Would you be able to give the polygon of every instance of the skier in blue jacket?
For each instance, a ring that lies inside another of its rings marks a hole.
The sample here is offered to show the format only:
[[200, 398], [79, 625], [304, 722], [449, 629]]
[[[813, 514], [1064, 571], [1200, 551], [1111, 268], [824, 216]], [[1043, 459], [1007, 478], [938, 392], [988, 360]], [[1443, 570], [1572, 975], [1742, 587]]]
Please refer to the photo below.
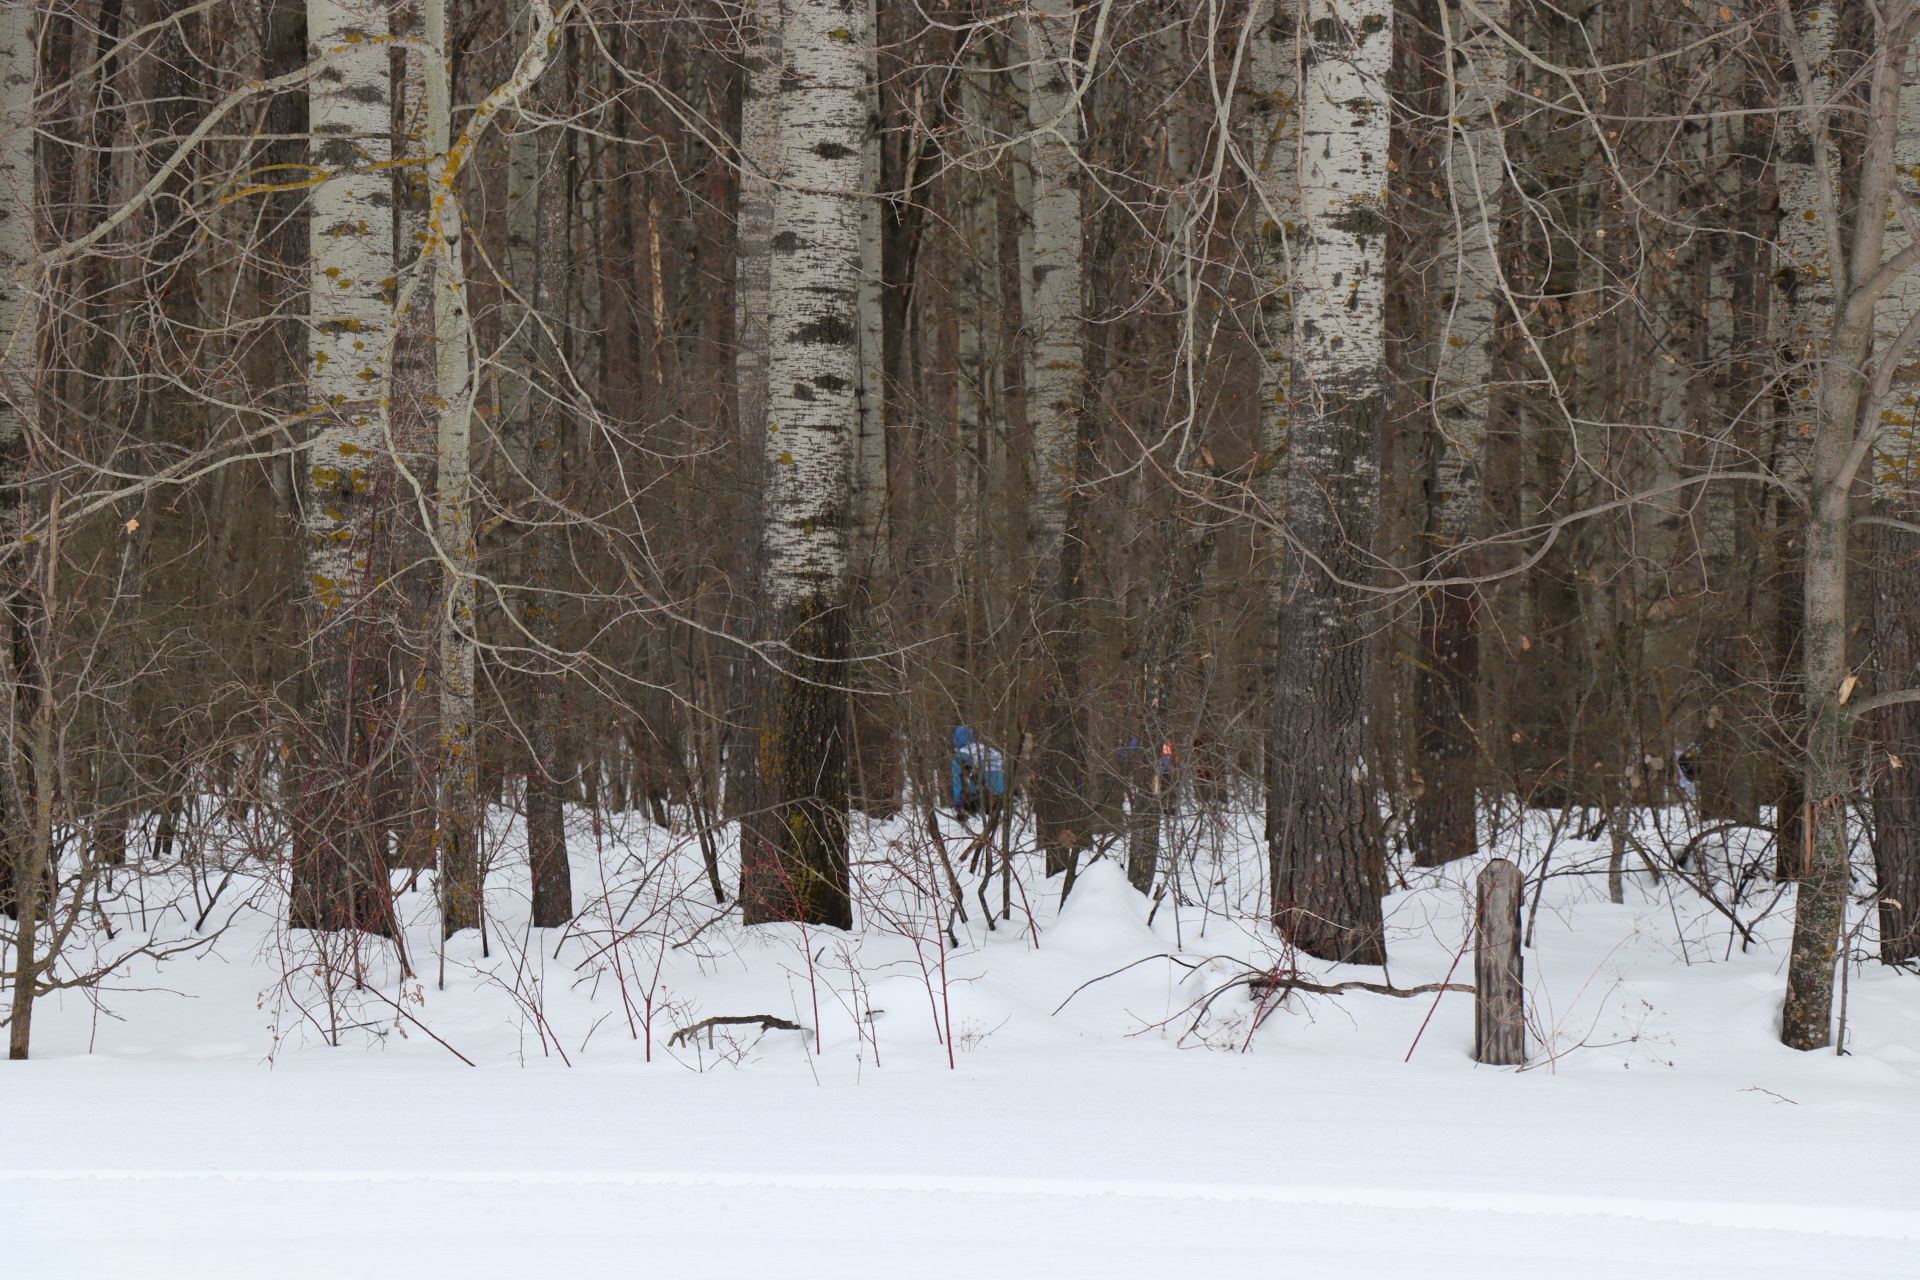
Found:
[[996, 749], [980, 743], [971, 727], [961, 724], [952, 731], [953, 750], [950, 759], [950, 800], [956, 815], [965, 816], [984, 811], [1004, 797], [1006, 786], [1002, 753]]

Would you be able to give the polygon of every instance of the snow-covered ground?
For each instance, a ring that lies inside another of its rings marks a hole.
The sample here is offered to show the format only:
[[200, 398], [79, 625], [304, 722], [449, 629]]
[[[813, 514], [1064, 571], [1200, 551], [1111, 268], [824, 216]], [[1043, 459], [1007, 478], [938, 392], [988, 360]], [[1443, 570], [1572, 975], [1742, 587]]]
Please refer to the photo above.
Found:
[[[204, 954], [130, 966], [99, 992], [48, 997], [36, 1018], [35, 1059], [0, 1072], [0, 1220], [9, 1243], [4, 1273], [26, 1276], [1009, 1276], [1809, 1277], [1920, 1276], [1920, 978], [1868, 964], [1849, 974], [1846, 1055], [1793, 1053], [1774, 1041], [1792, 896], [1756, 880], [1730, 906], [1754, 941], [1675, 876], [1629, 875], [1624, 905], [1606, 901], [1606, 842], [1555, 841], [1527, 955], [1536, 1060], [1522, 1072], [1472, 1063], [1470, 995], [1297, 997], [1266, 1012], [1233, 979], [1281, 955], [1264, 925], [1251, 821], [1183, 833], [1183, 890], [1152, 907], [1105, 861], [1083, 875], [1068, 904], [1021, 859], [1012, 921], [987, 931], [961, 839], [950, 842], [971, 919], [944, 920], [944, 871], [916, 819], [861, 831], [862, 929], [739, 928], [713, 907], [694, 841], [635, 820], [579, 830], [573, 853], [581, 921], [569, 932], [528, 932], [511, 830], [502, 830], [487, 944], [462, 936], [442, 955], [427, 879], [402, 899], [412, 977], [384, 942], [336, 955], [276, 928], [281, 888], [261, 863], [213, 846], [195, 884], [184, 870], [128, 890], [91, 946], [187, 936], [228, 867], [236, 870], [202, 927], [222, 931]], [[1390, 899], [1390, 971], [1299, 965], [1321, 980], [1472, 981], [1463, 937], [1474, 865], [1414, 874]], [[1494, 843], [1537, 877], [1554, 815], [1533, 814]], [[676, 1046], [672, 1032], [707, 1017], [765, 1013], [804, 1030], [725, 1026]], [[1728, 900], [1743, 852], [1710, 840], [1712, 884]], [[1648, 845], [1681, 838], [1672, 812], [1639, 831]]]

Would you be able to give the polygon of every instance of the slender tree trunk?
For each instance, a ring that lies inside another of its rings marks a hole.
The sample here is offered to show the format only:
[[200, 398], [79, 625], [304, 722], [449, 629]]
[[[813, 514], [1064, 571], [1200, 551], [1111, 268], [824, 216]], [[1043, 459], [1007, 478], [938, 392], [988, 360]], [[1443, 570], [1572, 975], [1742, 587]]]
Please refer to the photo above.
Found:
[[[1447, 75], [1449, 217], [1442, 223], [1439, 258], [1449, 286], [1442, 296], [1432, 400], [1427, 536], [1432, 562], [1443, 576], [1462, 576], [1474, 567], [1455, 553], [1476, 535], [1481, 514], [1495, 334], [1499, 314], [1498, 243], [1504, 155], [1496, 106], [1505, 88], [1507, 59], [1501, 39], [1508, 12], [1503, 0], [1467, 9], [1454, 0], [1441, 4]], [[1407, 832], [1417, 865], [1436, 867], [1477, 849], [1479, 624], [1477, 592], [1470, 586], [1431, 588], [1421, 600], [1422, 658], [1415, 681], [1416, 757], [1421, 780]]]
[[[1794, 12], [1796, 50], [1789, 49], [1784, 79], [1791, 110], [1784, 117], [1777, 169], [1781, 207], [1776, 247], [1781, 265], [1775, 276], [1786, 296], [1773, 312], [1777, 318], [1775, 342], [1787, 367], [1776, 465], [1786, 480], [1809, 483], [1808, 442], [1815, 435], [1820, 363], [1828, 343], [1835, 298], [1834, 269], [1828, 236], [1840, 197], [1837, 186], [1841, 160], [1830, 131], [1811, 108], [1824, 106], [1835, 82], [1834, 52], [1843, 0], [1801, 0]], [[1776, 872], [1781, 880], [1794, 878], [1803, 859], [1807, 797], [1801, 761], [1789, 758], [1780, 762], [1775, 800]], [[1776, 645], [1780, 678], [1790, 679], [1786, 665], [1803, 646], [1803, 598], [1797, 597], [1783, 612]], [[1774, 539], [1790, 549], [1782, 554], [1802, 579], [1808, 537], [1796, 528], [1778, 529]], [[1801, 722], [1805, 713], [1787, 696], [1775, 703], [1789, 721]], [[1804, 518], [1793, 507], [1780, 504], [1784, 524], [1796, 525]], [[1793, 737], [1803, 738], [1803, 725], [1796, 722]]]
[[1080, 140], [1080, 103], [1074, 89], [1078, 27], [1073, 0], [1036, 0], [1016, 27], [1020, 40], [1017, 57], [1024, 65], [1031, 195], [1022, 264], [1027, 339], [1026, 414], [1032, 440], [1029, 473], [1029, 530], [1036, 599], [1050, 591], [1053, 607], [1040, 609], [1042, 669], [1035, 709], [1036, 756], [1030, 774], [1037, 835], [1046, 852], [1048, 876], [1070, 871], [1077, 850], [1090, 840], [1094, 821], [1087, 799], [1080, 679], [1080, 550], [1068, 525], [1086, 406], [1082, 218], [1077, 153]]
[[[754, 516], [747, 554], [749, 577], [758, 580], [758, 531], [765, 504], [763, 463], [768, 451], [766, 404], [771, 248], [775, 181], [780, 169], [779, 142], [780, 22], [776, 0], [750, 0], [745, 13], [749, 35], [735, 171], [737, 180], [734, 389], [736, 417]], [[735, 660], [735, 698], [731, 720], [742, 729], [732, 735], [726, 762], [725, 813], [740, 817], [753, 807], [756, 754], [740, 741], [751, 734], [762, 671], [750, 660]]]
[[[1880, 958], [1889, 965], [1920, 958], [1920, 780], [1920, 702], [1886, 707], [1874, 714], [1871, 730], [1878, 749], [1871, 758], [1872, 846], [1876, 875]], [[1874, 529], [1873, 649], [1875, 685], [1880, 690], [1920, 687], [1920, 544], [1912, 532], [1883, 526]], [[1917, 518], [1911, 488], [1895, 509], [1909, 523]], [[1907, 474], [1912, 476], [1917, 460], [1909, 447], [1906, 457]], [[1878, 512], [1887, 515], [1891, 500], [1879, 504]]]
[[448, 165], [453, 136], [447, 0], [422, 0], [423, 38], [429, 49], [424, 88], [429, 174], [427, 245], [431, 275], [432, 342], [436, 417], [435, 534], [441, 561], [442, 587], [436, 621], [438, 658], [438, 801], [436, 854], [443, 937], [481, 925], [483, 869], [479, 840], [481, 825], [475, 731], [475, 574], [477, 569], [471, 494], [471, 428], [473, 393], [470, 369], [470, 329], [463, 261], [464, 216], [457, 188], [458, 173]]
[[[526, 557], [526, 595], [521, 617], [530, 641], [552, 649], [558, 645], [559, 507], [569, 400], [565, 367], [574, 355], [569, 336], [571, 198], [567, 149], [572, 143], [562, 131], [516, 136], [515, 145], [544, 161], [531, 176], [516, 162], [514, 176], [523, 184], [520, 200], [538, 207], [515, 211], [534, 221], [529, 243], [522, 243], [530, 273], [519, 278], [524, 297], [551, 327], [551, 337], [528, 325], [526, 332], [538, 345], [538, 355], [528, 361], [527, 455], [526, 472], [533, 494], [535, 527], [529, 533]], [[573, 897], [564, 826], [560, 732], [565, 710], [565, 674], [551, 653], [538, 657], [539, 672], [531, 677], [527, 730], [530, 753], [526, 789], [526, 816], [532, 884], [532, 919], [536, 927], [563, 927], [573, 916]], [[541, 102], [557, 104], [558, 94], [550, 85]]]
[[850, 582], [851, 470], [858, 429], [860, 209], [861, 148], [865, 133], [866, 31], [863, 12], [847, 0], [786, 0], [783, 17], [779, 131], [782, 181], [774, 202], [766, 420], [767, 484], [760, 593], [773, 669], [765, 675], [759, 725], [759, 807], [744, 831], [741, 898], [746, 922], [798, 921], [851, 927], [847, 834], [849, 714], [845, 690]]
[[[877, 54], [870, 41], [864, 67], [867, 83], [862, 96], [865, 118], [861, 149], [860, 193], [860, 267], [857, 306], [859, 323], [859, 424], [854, 471], [855, 571], [862, 581], [883, 577], [888, 464], [884, 370], [883, 296], [885, 285], [883, 261], [885, 206], [876, 194], [881, 184], [880, 90]], [[872, 31], [877, 12], [877, 0], [854, 0], [865, 5], [868, 29]]]
[[[1880, 959], [1889, 964], [1920, 958], [1920, 703], [1901, 703], [1875, 712], [1867, 726], [1876, 750], [1870, 754], [1872, 851], [1875, 865]], [[1920, 536], [1890, 524], [1878, 524], [1868, 531], [1870, 573], [1866, 575], [1872, 684], [1874, 692], [1920, 687]], [[1909, 362], [1895, 374], [1879, 418], [1880, 435], [1873, 462], [1871, 511], [1879, 519], [1920, 523], [1920, 379]], [[1920, 168], [1920, 61], [1908, 60], [1905, 68], [1892, 161], [1909, 191]], [[1876, 314], [1876, 350], [1888, 351], [1920, 313], [1920, 270], [1910, 270], [1894, 281]], [[1888, 250], [1895, 253], [1911, 241], [1896, 210], [1888, 210]]]
[[[39, 8], [29, 3], [0, 5], [0, 468], [4, 468], [7, 525], [16, 529], [25, 510], [22, 492], [29, 443], [38, 430], [40, 319], [43, 274], [33, 269], [40, 212], [35, 146]], [[5, 906], [14, 923], [9, 1030], [9, 1059], [28, 1057], [32, 1008], [40, 971], [39, 924], [49, 905], [44, 900], [44, 867], [34, 819], [36, 790], [27, 772], [32, 744], [18, 741], [19, 726], [39, 720], [30, 633], [35, 624], [28, 590], [26, 557], [16, 552], [6, 558], [5, 586], [11, 600], [0, 616], [0, 660], [5, 687], [0, 717], [0, 846]]]
[[[957, 266], [952, 287], [955, 334], [955, 491], [953, 537], [955, 666], [963, 683], [956, 702], [963, 708], [978, 707], [987, 647], [981, 644], [991, 566], [1001, 561], [995, 550], [1002, 531], [995, 511], [1003, 512], [1004, 433], [1000, 418], [1001, 336], [1004, 324], [1002, 256], [1001, 170], [964, 166], [948, 170], [958, 185]], [[976, 52], [963, 70], [960, 85], [960, 130], [966, 152], [978, 154], [994, 134], [995, 106], [983, 55]]]
[[1364, 578], [1379, 495], [1378, 449], [1384, 405], [1383, 204], [1388, 137], [1387, 82], [1391, 44], [1391, 6], [1384, 0], [1309, 0], [1305, 7], [1308, 46], [1302, 90], [1301, 247], [1295, 300], [1295, 416], [1290, 428], [1286, 520], [1296, 552], [1287, 557], [1275, 687], [1274, 788], [1268, 799], [1274, 921], [1294, 944], [1311, 955], [1355, 963], [1381, 964], [1385, 958], [1380, 898], [1384, 885], [1369, 754], [1370, 660], [1360, 594], [1341, 582]]

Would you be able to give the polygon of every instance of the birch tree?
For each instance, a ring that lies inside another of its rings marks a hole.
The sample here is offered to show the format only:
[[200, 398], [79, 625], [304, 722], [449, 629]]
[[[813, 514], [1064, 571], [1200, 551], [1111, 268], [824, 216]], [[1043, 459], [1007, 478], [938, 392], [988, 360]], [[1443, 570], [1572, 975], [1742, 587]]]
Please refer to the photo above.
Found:
[[1073, 0], [1034, 0], [1015, 25], [1027, 117], [1030, 184], [1021, 266], [1027, 348], [1025, 393], [1030, 440], [1028, 521], [1036, 600], [1052, 595], [1053, 609], [1042, 614], [1042, 685], [1036, 708], [1038, 757], [1032, 771], [1035, 820], [1050, 876], [1070, 870], [1075, 849], [1089, 838], [1079, 700], [1079, 633], [1073, 601], [1080, 590], [1081, 550], [1069, 535], [1069, 510], [1075, 482], [1085, 403], [1085, 330], [1083, 288], [1083, 222], [1079, 186], [1080, 101], [1076, 88], [1076, 42], [1080, 33]]
[[1378, 446], [1384, 405], [1383, 210], [1388, 138], [1387, 79], [1391, 45], [1391, 6], [1384, 0], [1308, 0], [1302, 11], [1306, 45], [1301, 89], [1300, 236], [1298, 282], [1294, 292], [1294, 410], [1287, 451], [1285, 597], [1279, 622], [1268, 831], [1274, 920], [1291, 942], [1311, 955], [1363, 964], [1383, 964], [1383, 858], [1377, 842], [1369, 752], [1370, 658], [1353, 582], [1365, 577], [1379, 491]]
[[780, 185], [773, 200], [765, 436], [767, 469], [760, 577], [770, 671], [764, 675], [758, 739], [758, 811], [743, 834], [741, 898], [746, 922], [799, 921], [851, 927], [847, 858], [848, 722], [845, 661], [849, 652], [851, 471], [859, 424], [859, 307], [861, 151], [867, 125], [865, 8], [862, 0], [784, 0], [781, 33], [782, 75], [779, 90]]
[[426, 240], [421, 260], [430, 272], [435, 433], [435, 536], [442, 558], [442, 588], [436, 620], [439, 734], [437, 743], [439, 786], [435, 833], [443, 936], [480, 926], [483, 870], [478, 838], [481, 829], [475, 744], [475, 561], [471, 484], [470, 332], [462, 257], [464, 218], [449, 155], [452, 149], [452, 92], [447, 0], [421, 0], [425, 71], [423, 90], [428, 155]]
[[[533, 91], [553, 56], [558, 30], [556, 13], [546, 0], [532, 0], [524, 14], [525, 43], [509, 75], [477, 106], [457, 138], [453, 132], [446, 0], [424, 0], [425, 37], [432, 60], [426, 82], [429, 143], [427, 247], [423, 258], [432, 269], [436, 436], [435, 521], [443, 584], [437, 625], [440, 731], [438, 762], [441, 786], [438, 836], [443, 934], [480, 926], [484, 864], [481, 856], [478, 769], [475, 744], [476, 596], [478, 566], [472, 508], [473, 334], [462, 248], [465, 226], [458, 179], [486, 132], [506, 111]], [[536, 744], [528, 798], [528, 838], [534, 885], [534, 924], [545, 928], [564, 922], [572, 913], [557, 793], [544, 786], [553, 761], [538, 745], [552, 742], [557, 711], [550, 697], [543, 702], [537, 683], [530, 734]], [[526, 608], [523, 624], [535, 646], [550, 645], [549, 609], [543, 596]], [[533, 442], [535, 486], [552, 483], [542, 461], [558, 452], [544, 437]], [[529, 282], [535, 302], [558, 268], [551, 266]]]
[[327, 61], [310, 86], [309, 316], [306, 339], [309, 410], [313, 418], [302, 497], [317, 702], [316, 729], [301, 771], [303, 818], [295, 830], [291, 924], [305, 928], [392, 931], [392, 916], [378, 826], [364, 819], [370, 810], [376, 716], [384, 696], [383, 626], [376, 594], [382, 507], [394, 497], [388, 419], [395, 263], [392, 200], [388, 4], [381, 0], [307, 0], [309, 52]]

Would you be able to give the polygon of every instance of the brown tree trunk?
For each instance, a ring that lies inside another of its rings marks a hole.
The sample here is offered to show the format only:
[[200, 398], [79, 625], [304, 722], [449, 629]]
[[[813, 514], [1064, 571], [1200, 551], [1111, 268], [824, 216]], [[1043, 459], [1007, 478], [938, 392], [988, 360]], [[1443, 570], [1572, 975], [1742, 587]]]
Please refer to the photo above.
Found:
[[[1920, 958], [1920, 702], [1887, 706], [1874, 713], [1867, 727], [1876, 748], [1870, 761], [1872, 846], [1876, 875], [1880, 959], [1888, 965]], [[1871, 586], [1873, 666], [1878, 691], [1920, 687], [1920, 559], [1915, 555], [1916, 538], [1911, 532], [1878, 525], [1872, 529], [1875, 551]]]

